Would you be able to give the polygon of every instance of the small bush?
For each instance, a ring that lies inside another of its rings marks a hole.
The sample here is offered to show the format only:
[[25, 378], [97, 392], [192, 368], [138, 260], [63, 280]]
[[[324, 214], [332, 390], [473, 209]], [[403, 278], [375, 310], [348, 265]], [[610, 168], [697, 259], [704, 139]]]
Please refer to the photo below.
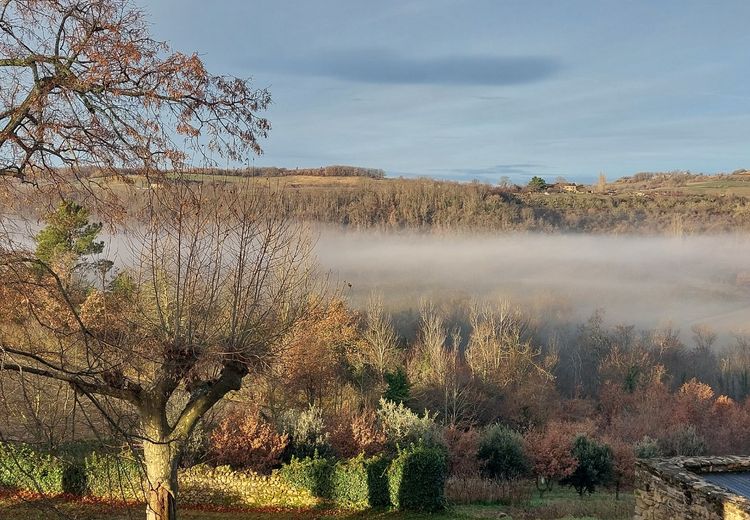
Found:
[[572, 452], [577, 462], [576, 468], [572, 474], [561, 480], [562, 484], [574, 487], [581, 497], [586, 492], [591, 493], [595, 491], [596, 486], [606, 485], [611, 482], [613, 475], [613, 457], [611, 449], [607, 446], [581, 435], [574, 442]]
[[512, 480], [527, 474], [531, 467], [524, 451], [523, 438], [520, 434], [503, 425], [498, 424], [488, 427], [485, 431], [480, 441], [477, 456], [481, 463], [481, 471], [486, 477], [505, 480]]
[[479, 433], [475, 428], [471, 428], [464, 430], [455, 426], [451, 426], [443, 430], [443, 437], [448, 451], [449, 465], [449, 474], [452, 476], [476, 476], [479, 472], [479, 462], [477, 455], [479, 448], [480, 437]]
[[351, 458], [363, 454], [367, 456], [371, 456], [383, 451], [386, 440], [385, 434], [379, 424], [374, 411], [366, 411], [351, 417], [344, 417], [335, 422], [331, 430], [329, 441], [335, 454], [342, 458]]
[[673, 456], [693, 456], [704, 455], [708, 449], [704, 438], [698, 434], [693, 425], [686, 425], [674, 430], [666, 437], [660, 441], [659, 446], [664, 456], [672, 457]]
[[634, 447], [634, 453], [637, 458], [647, 459], [660, 457], [663, 455], [658, 441], [648, 436], [644, 436], [641, 440], [636, 443]]
[[338, 458], [350, 458], [360, 454], [353, 436], [351, 418], [346, 416], [344, 417], [335, 417], [329, 420], [328, 424], [329, 432], [329, 436], [328, 440], [334, 455]]
[[228, 465], [234, 469], [247, 469], [266, 474], [280, 466], [283, 454], [289, 443], [289, 436], [285, 434], [280, 434], [269, 424], [263, 421], [257, 413], [242, 414], [234, 413], [223, 419], [210, 435], [209, 455], [211, 462], [218, 466]]
[[388, 446], [395, 450], [399, 447], [404, 447], [412, 444], [437, 445], [442, 445], [442, 439], [433, 417], [426, 410], [424, 416], [419, 416], [408, 408], [402, 403], [397, 404], [381, 398], [377, 415], [386, 438]]
[[27, 444], [17, 443], [0, 443], [0, 486], [14, 489], [51, 494], [59, 494], [65, 492], [64, 481], [64, 476], [66, 472], [66, 463], [61, 458], [36, 450]]
[[282, 416], [283, 429], [288, 435], [290, 443], [287, 452], [288, 456], [300, 459], [311, 457], [326, 457], [332, 454], [332, 448], [329, 441], [329, 435], [326, 430], [321, 408], [312, 405], [307, 409], [302, 411], [290, 410]]
[[383, 450], [386, 442], [386, 434], [379, 425], [376, 414], [371, 411], [367, 411], [353, 417], [351, 424], [351, 429], [354, 442], [359, 452], [369, 456], [379, 453]]
[[388, 485], [391, 504], [399, 509], [432, 512], [442, 510], [445, 506], [444, 490], [447, 473], [447, 462], [444, 450], [433, 446], [416, 445], [400, 451], [398, 455], [392, 462], [388, 470]]

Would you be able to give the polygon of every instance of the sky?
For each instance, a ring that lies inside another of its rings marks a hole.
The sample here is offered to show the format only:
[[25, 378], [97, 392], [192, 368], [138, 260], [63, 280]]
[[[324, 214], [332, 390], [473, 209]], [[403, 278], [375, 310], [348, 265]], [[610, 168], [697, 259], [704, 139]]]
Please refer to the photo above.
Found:
[[750, 3], [746, 0], [563, 0], [213, 0], [140, 0], [151, 17], [153, 35], [181, 51], [199, 53], [211, 72], [252, 78], [255, 86], [270, 89], [274, 105], [265, 113], [273, 128], [254, 164], [294, 168], [346, 164], [384, 169], [389, 176], [415, 176], [496, 182], [505, 175], [520, 183], [537, 174], [550, 181], [560, 176], [579, 182], [592, 182], [601, 171], [609, 180], [638, 172], [682, 170], [711, 173], [750, 167]]

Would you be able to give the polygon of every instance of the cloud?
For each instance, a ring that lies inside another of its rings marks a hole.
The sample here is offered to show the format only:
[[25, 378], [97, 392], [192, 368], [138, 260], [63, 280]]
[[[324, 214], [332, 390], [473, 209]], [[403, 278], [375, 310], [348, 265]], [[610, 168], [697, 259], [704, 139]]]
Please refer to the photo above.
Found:
[[536, 82], [547, 78], [558, 72], [561, 66], [556, 58], [545, 56], [504, 56], [482, 55], [459, 55], [436, 57], [410, 57], [383, 50], [336, 51], [317, 56], [282, 59], [266, 63], [266, 67], [279, 72], [324, 77], [347, 81], [376, 84], [418, 84], [484, 86], [512, 85]]
[[499, 164], [484, 168], [458, 168], [433, 170], [451, 175], [457, 175], [473, 177], [507, 175], [512, 175], [529, 176], [538, 174], [538, 170], [546, 168], [545, 165], [532, 163], [513, 163], [509, 164]]

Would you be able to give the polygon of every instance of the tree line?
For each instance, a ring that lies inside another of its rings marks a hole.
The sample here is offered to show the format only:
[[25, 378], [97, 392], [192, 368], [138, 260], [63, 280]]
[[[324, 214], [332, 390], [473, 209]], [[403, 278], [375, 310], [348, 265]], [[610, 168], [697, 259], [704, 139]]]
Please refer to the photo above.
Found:
[[594, 233], [656, 233], [676, 235], [687, 233], [723, 233], [750, 229], [750, 201], [744, 197], [732, 195], [696, 195], [680, 193], [637, 194], [633, 193], [600, 194], [596, 193], [554, 193], [522, 192], [480, 183], [463, 183], [422, 179], [394, 179], [383, 181], [364, 182], [355, 186], [284, 190], [285, 212], [290, 217], [356, 229], [445, 231], [449, 230], [510, 232], [515, 231]]

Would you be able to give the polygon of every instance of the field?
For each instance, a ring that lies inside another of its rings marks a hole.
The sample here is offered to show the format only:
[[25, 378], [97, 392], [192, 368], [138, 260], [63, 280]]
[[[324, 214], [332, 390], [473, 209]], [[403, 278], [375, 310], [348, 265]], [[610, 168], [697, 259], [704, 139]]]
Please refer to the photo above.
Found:
[[696, 194], [727, 195], [733, 195], [737, 196], [750, 197], [750, 179], [746, 180], [714, 180], [703, 182], [689, 183], [683, 188], [685, 192]]
[[[208, 181], [225, 183], [239, 183], [246, 182], [254, 184], [268, 185], [294, 189], [317, 188], [336, 188], [360, 186], [367, 183], [376, 182], [388, 182], [359, 176], [329, 176], [295, 175], [272, 177], [243, 177], [219, 174], [181, 174], [180, 178], [192, 181]], [[134, 177], [143, 184], [146, 180], [141, 177]]]
[[[314, 519], [342, 519], [363, 520], [372, 519], [395, 520], [415, 520], [425, 518], [440, 520], [456, 519], [463, 520], [508, 518], [528, 520], [587, 519], [618, 520], [633, 517], [633, 497], [629, 494], [623, 494], [618, 501], [612, 493], [596, 493], [581, 499], [573, 492], [561, 489], [548, 495], [543, 499], [533, 499], [526, 503], [512, 506], [496, 505], [463, 505], [453, 506], [443, 513], [433, 515], [386, 511], [353, 512], [337, 510], [317, 510], [277, 512], [253, 511], [222, 512], [184, 509], [180, 511], [180, 518], [196, 520], [289, 520], [297, 518]], [[123, 520], [142, 517], [142, 506], [118, 506], [80, 501], [38, 501], [6, 496], [0, 499], [0, 518], [7, 520], [39, 520], [56, 517], [55, 509], [65, 515], [82, 520]]]

